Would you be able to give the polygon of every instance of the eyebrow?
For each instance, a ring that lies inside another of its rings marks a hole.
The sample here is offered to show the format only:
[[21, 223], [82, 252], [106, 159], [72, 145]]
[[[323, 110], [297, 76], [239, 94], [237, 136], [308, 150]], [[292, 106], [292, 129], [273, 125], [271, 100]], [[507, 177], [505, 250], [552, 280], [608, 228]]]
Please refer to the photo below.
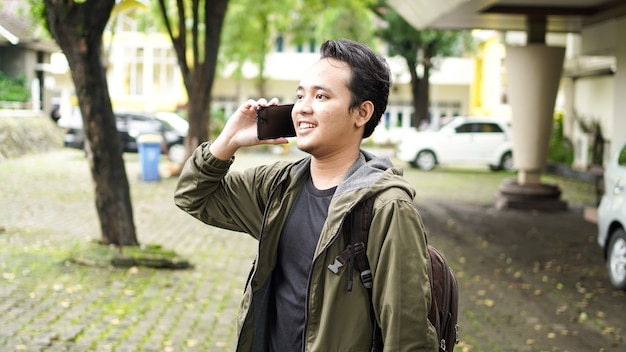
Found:
[[[328, 92], [333, 93], [333, 90], [327, 87], [319, 85], [315, 85], [309, 88], [312, 90], [323, 90]], [[302, 90], [306, 90], [305, 89], [302, 85], [298, 85], [296, 91]]]

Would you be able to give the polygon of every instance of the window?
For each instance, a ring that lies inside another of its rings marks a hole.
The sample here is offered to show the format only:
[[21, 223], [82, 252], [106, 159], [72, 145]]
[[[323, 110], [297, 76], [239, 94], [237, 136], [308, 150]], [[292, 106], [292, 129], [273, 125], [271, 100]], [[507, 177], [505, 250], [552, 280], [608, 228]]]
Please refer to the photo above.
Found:
[[499, 133], [503, 132], [501, 128], [496, 124], [492, 123], [483, 123], [485, 124], [480, 124], [480, 130], [477, 132], [490, 133]]
[[502, 133], [503, 131], [500, 126], [494, 123], [466, 123], [461, 125], [456, 128], [457, 133]]
[[473, 132], [474, 126], [475, 124], [470, 123], [466, 123], [457, 127], [456, 130], [457, 133], [469, 133]]
[[156, 95], [169, 96], [176, 96], [176, 75], [178, 71], [177, 60], [174, 50], [170, 48], [155, 48], [153, 51], [153, 82], [152, 82], [154, 89], [153, 93]]
[[124, 49], [125, 69], [125, 74], [126, 80], [124, 86], [124, 92], [129, 95], [136, 95], [173, 96], [177, 94], [177, 85], [176, 81], [178, 72], [177, 58], [173, 49], [168, 47], [156, 48], [127, 47]]
[[143, 75], [144, 67], [143, 63], [144, 59], [144, 48], [125, 48], [127, 61], [126, 64], [126, 83], [125, 81], [126, 92], [130, 95], [139, 95], [143, 94], [144, 87], [143, 86]]

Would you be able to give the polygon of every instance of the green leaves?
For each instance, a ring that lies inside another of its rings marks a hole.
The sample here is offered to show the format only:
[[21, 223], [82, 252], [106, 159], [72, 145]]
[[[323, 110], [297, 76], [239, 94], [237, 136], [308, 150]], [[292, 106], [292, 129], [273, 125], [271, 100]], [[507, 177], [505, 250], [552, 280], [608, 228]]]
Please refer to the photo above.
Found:
[[27, 102], [30, 97], [30, 91], [26, 83], [24, 75], [20, 75], [15, 77], [12, 77], [0, 71], [0, 101], [21, 102]]

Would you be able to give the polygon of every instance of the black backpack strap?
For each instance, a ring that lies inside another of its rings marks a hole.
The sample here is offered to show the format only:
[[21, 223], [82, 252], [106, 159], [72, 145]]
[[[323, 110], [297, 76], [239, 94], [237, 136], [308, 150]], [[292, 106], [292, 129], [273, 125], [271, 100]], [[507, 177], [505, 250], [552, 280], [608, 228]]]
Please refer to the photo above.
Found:
[[348, 290], [352, 290], [353, 264], [359, 272], [361, 281], [363, 285], [368, 293], [370, 305], [370, 315], [372, 326], [374, 327], [372, 335], [372, 347], [371, 351], [383, 351], [382, 332], [376, 320], [372, 299], [373, 276], [369, 264], [366, 253], [369, 231], [373, 215], [373, 206], [375, 197], [370, 197], [355, 207], [349, 216], [349, 225], [343, 230], [344, 240], [348, 247], [342, 254], [345, 258], [347, 250], [349, 253], [349, 262], [350, 268]]
[[351, 292], [353, 283], [352, 275], [355, 268], [359, 270], [361, 281], [366, 289], [371, 289], [373, 280], [366, 254], [367, 243], [369, 228], [371, 222], [373, 205], [373, 199], [368, 199], [360, 203], [347, 215], [346, 220], [343, 225], [342, 232], [346, 248], [337, 256], [332, 264], [327, 267], [335, 274], [338, 274], [340, 270], [344, 265], [348, 264], [350, 273], [347, 290]]
[[[349, 266], [349, 275], [348, 292], [352, 289], [354, 267], [358, 270], [364, 287], [368, 293], [370, 304], [370, 315], [373, 328], [372, 347], [371, 352], [383, 351], [382, 331], [375, 318], [372, 296], [373, 278], [366, 253], [367, 244], [373, 213], [374, 196], [358, 204], [347, 217], [343, 229], [343, 235], [346, 248], [341, 254], [336, 257], [335, 262], [328, 267], [335, 275], [347, 262]], [[454, 351], [454, 345], [458, 342], [458, 325], [457, 321], [458, 309], [458, 284], [454, 273], [445, 260], [442, 254], [429, 244], [429, 277], [431, 292], [431, 304], [428, 318], [435, 328], [440, 341], [439, 351]]]

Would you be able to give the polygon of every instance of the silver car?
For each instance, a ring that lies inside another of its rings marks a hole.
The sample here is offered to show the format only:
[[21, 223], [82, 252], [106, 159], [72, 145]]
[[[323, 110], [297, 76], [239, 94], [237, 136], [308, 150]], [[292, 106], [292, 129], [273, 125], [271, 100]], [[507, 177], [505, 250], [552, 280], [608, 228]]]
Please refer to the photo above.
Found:
[[604, 175], [605, 192], [602, 197], [598, 210], [598, 243], [603, 249], [604, 255], [607, 265], [609, 277], [612, 284], [615, 288], [622, 290], [626, 290], [626, 178], [626, 141], [613, 156], [606, 168]]

